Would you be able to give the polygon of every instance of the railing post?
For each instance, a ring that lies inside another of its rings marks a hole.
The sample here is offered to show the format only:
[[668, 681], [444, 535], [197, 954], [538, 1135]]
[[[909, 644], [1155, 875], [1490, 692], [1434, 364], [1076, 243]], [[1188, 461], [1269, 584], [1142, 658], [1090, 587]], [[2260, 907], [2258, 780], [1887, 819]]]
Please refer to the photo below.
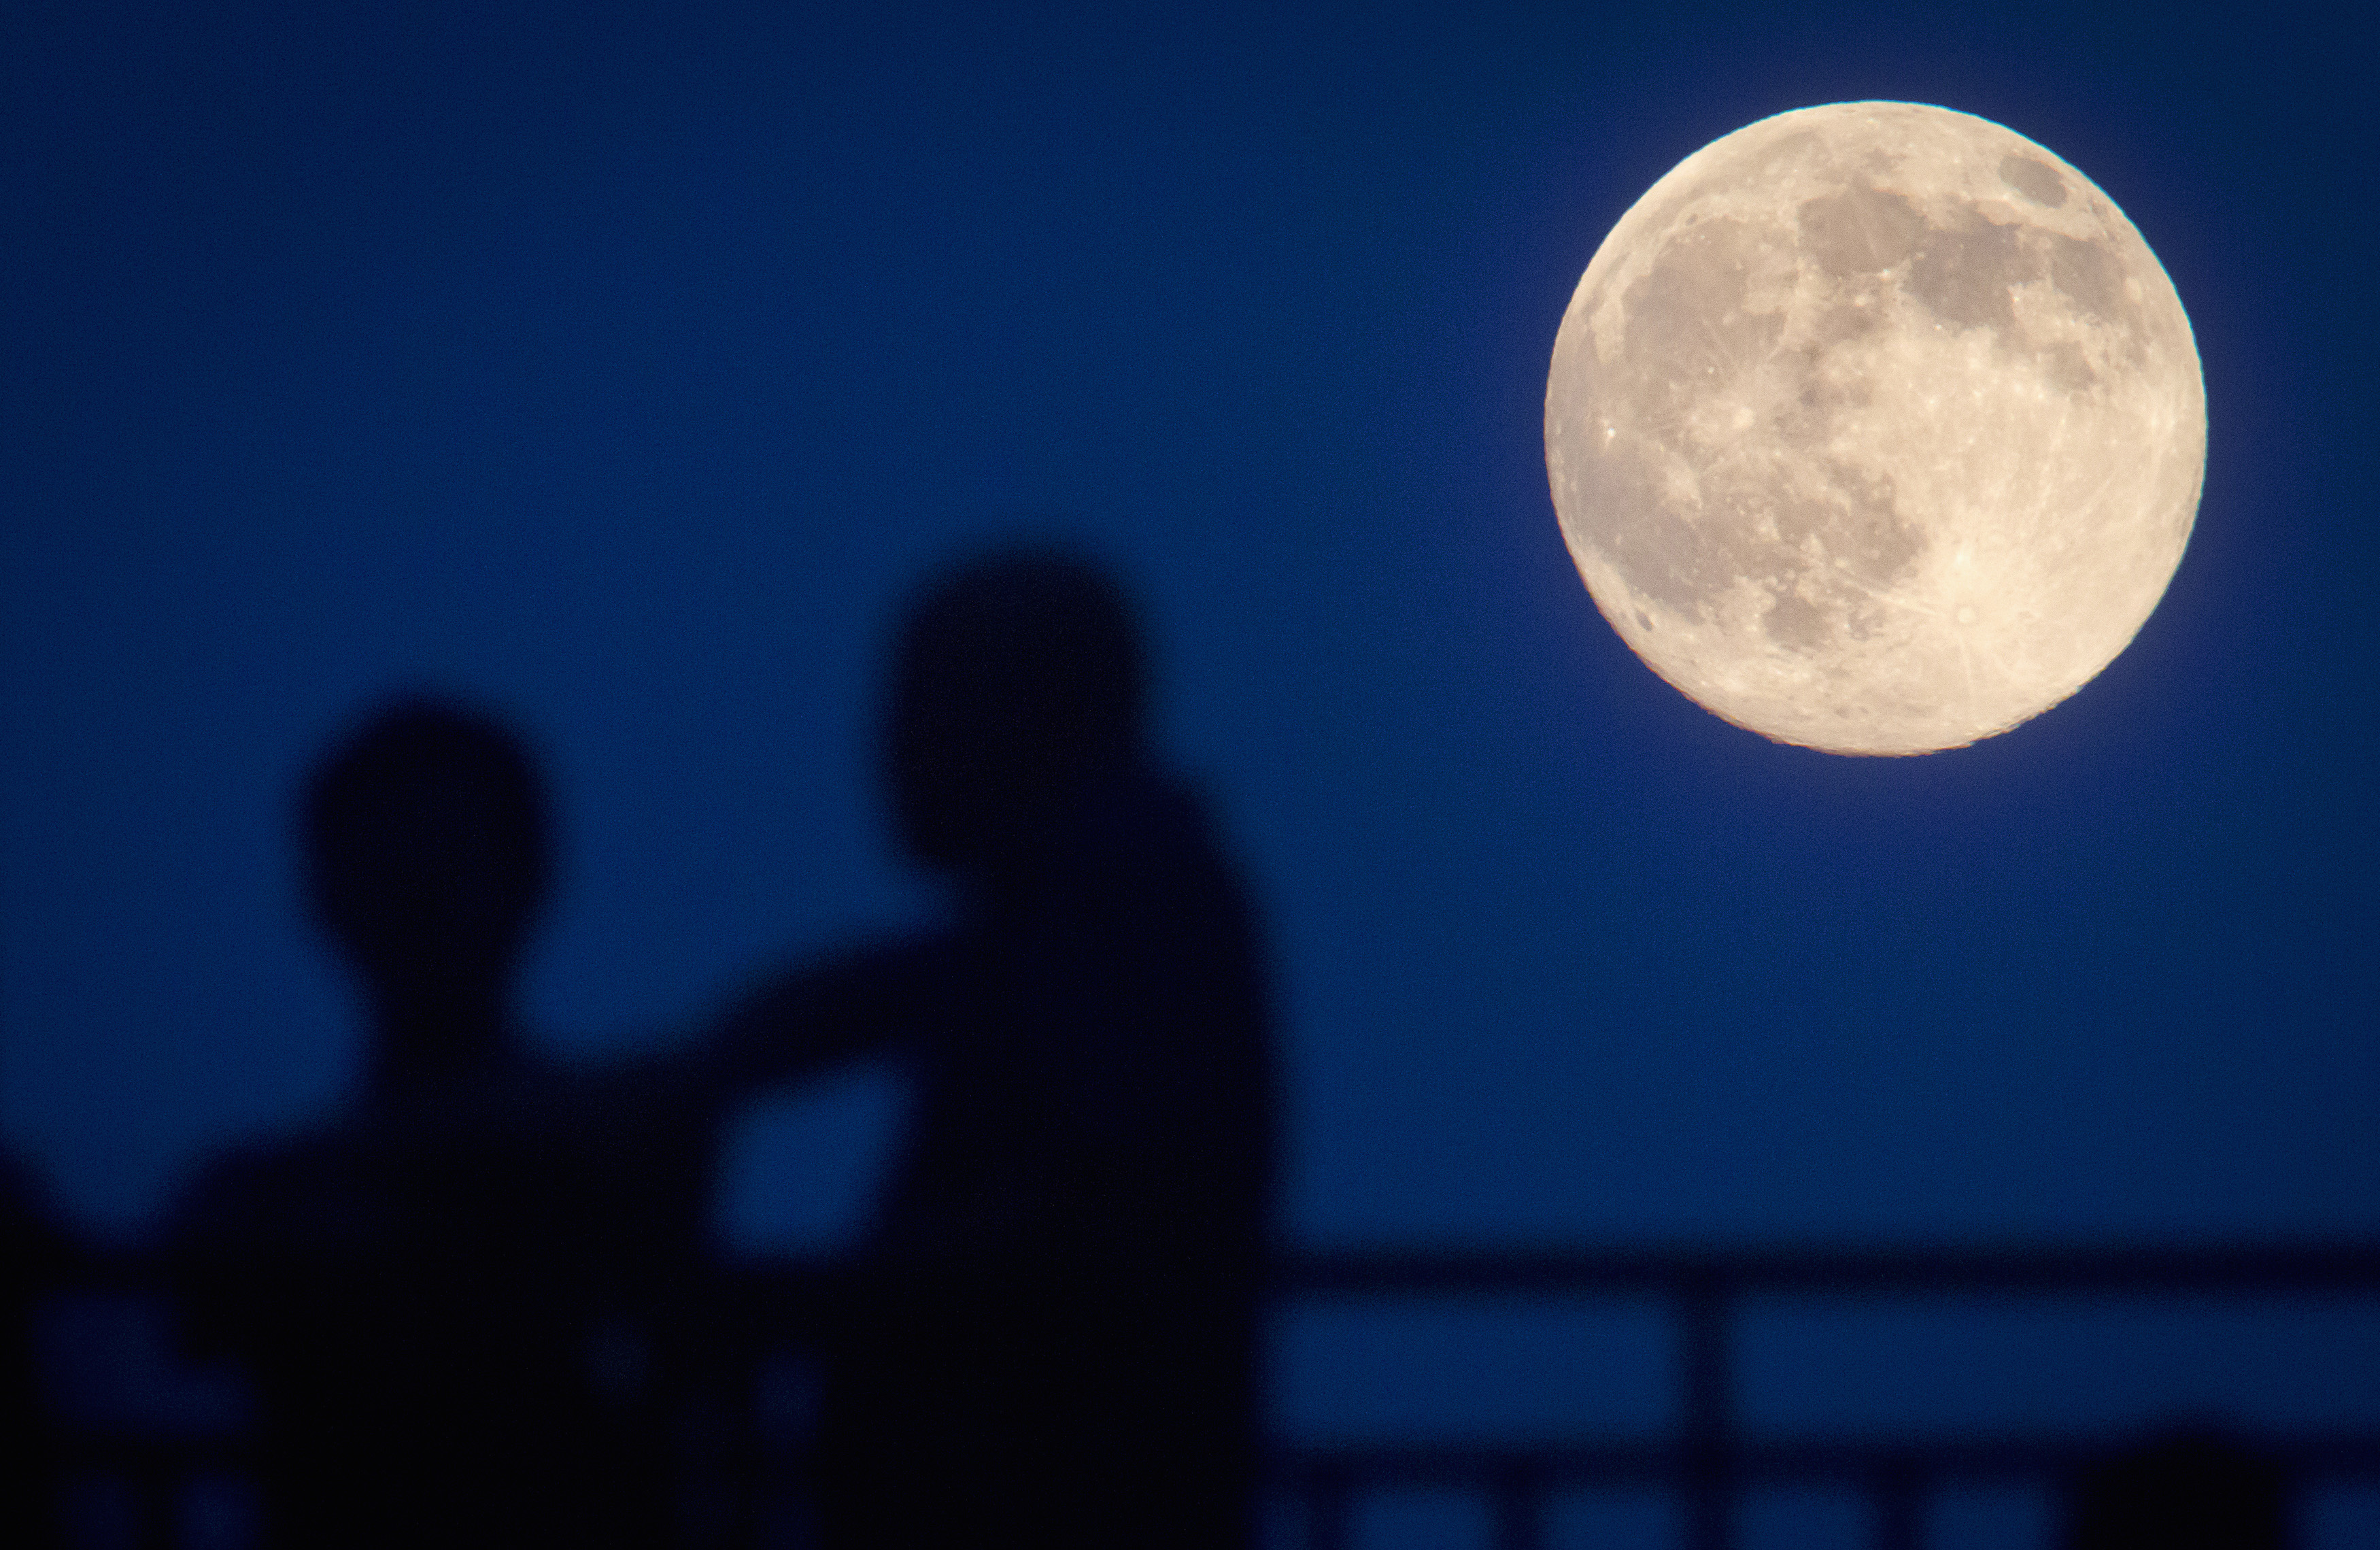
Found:
[[180, 1483], [167, 1451], [150, 1442], [139, 1450], [132, 1480], [134, 1498], [137, 1505], [137, 1544], [153, 1550], [173, 1550], [179, 1538]]
[[1876, 1515], [1876, 1550], [1921, 1550], [1923, 1536], [1924, 1483], [1916, 1461], [1903, 1457], [1887, 1459], [1876, 1471], [1871, 1488]]
[[1682, 1275], [1676, 1292], [1681, 1326], [1684, 1384], [1682, 1440], [1687, 1550], [1732, 1550], [1734, 1480], [1730, 1288], [1719, 1269], [1706, 1266], [1690, 1269]]
[[1306, 1517], [1306, 1543], [1310, 1550], [1347, 1550], [1350, 1488], [1344, 1471], [1328, 1466], [1315, 1469], [1306, 1475], [1303, 1489]]
[[1490, 1483], [1495, 1518], [1494, 1543], [1497, 1550], [1542, 1550], [1545, 1537], [1545, 1482], [1543, 1471], [1528, 1460], [1512, 1464], [1497, 1471]]

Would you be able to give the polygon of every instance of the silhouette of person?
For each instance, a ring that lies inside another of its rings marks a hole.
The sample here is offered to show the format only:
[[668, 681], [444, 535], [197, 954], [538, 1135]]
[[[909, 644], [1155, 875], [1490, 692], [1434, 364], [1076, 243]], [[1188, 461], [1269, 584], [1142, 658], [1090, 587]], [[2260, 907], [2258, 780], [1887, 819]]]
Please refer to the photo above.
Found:
[[2289, 1544], [2287, 1483], [2277, 1466], [2213, 1431], [2188, 1430], [2149, 1441], [2100, 1461], [2083, 1472], [2072, 1492], [2065, 1550], [2285, 1550]]
[[917, 1084], [912, 1124], [828, 1352], [818, 1464], [821, 1533], [831, 1546], [1220, 1547], [1246, 1543], [1257, 1458], [1258, 1316], [1275, 1138], [1271, 1032], [1262, 956], [1246, 896], [1195, 799], [1154, 767], [1146, 748], [1142, 648], [1122, 594], [1101, 571], [1064, 553], [1013, 548], [978, 557], [929, 591], [908, 619], [893, 667], [882, 751], [893, 817], [908, 854], [953, 885], [956, 923], [768, 986], [726, 1018], [718, 1046], [742, 1082], [799, 1075], [863, 1050], [897, 1053]]
[[589, 1344], [638, 1268], [663, 1252], [635, 1235], [693, 1207], [645, 1208], [604, 1197], [592, 1180], [620, 1173], [593, 1166], [572, 1083], [518, 1039], [511, 1002], [516, 969], [548, 886], [551, 844], [544, 793], [523, 749], [506, 730], [480, 715], [428, 701], [398, 704], [374, 719], [317, 771], [304, 798], [304, 831], [313, 908], [358, 975], [370, 1012], [369, 1068], [359, 1103], [327, 1129], [220, 1159], [202, 1176], [178, 1213], [171, 1247], [193, 1343], [246, 1359], [264, 1401], [260, 1461], [269, 1543], [276, 1546], [620, 1544], [656, 1537], [652, 1480], [631, 1453], [638, 1434], [605, 1409]]

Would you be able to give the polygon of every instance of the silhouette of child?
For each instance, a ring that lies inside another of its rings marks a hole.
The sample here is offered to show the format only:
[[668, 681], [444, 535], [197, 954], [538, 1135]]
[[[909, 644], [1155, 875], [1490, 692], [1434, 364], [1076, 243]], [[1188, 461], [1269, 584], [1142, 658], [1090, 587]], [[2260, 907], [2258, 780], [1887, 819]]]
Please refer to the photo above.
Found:
[[361, 979], [370, 1018], [369, 1068], [360, 1100], [327, 1129], [224, 1157], [205, 1172], [178, 1212], [171, 1246], [193, 1342], [245, 1358], [264, 1399], [259, 1466], [273, 1546], [621, 1544], [656, 1537], [650, 1473], [632, 1455], [634, 1430], [605, 1412], [589, 1371], [588, 1341], [638, 1257], [661, 1251], [621, 1243], [652, 1221], [622, 1226], [620, 1206], [595, 1190], [570, 1082], [517, 1038], [510, 1005], [516, 966], [548, 885], [551, 844], [544, 796], [525, 752], [508, 732], [483, 716], [419, 701], [387, 710], [331, 757], [305, 793], [304, 829], [314, 909]]

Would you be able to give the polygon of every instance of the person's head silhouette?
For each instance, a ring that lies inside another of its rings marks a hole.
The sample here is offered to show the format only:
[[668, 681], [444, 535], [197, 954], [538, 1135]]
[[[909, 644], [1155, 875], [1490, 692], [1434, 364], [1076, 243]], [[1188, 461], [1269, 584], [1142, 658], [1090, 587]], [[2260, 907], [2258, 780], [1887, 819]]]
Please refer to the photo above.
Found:
[[508, 730], [484, 715], [428, 700], [411, 700], [382, 712], [320, 765], [305, 793], [303, 817], [312, 899], [319, 916], [357, 968], [375, 1005], [382, 1075], [431, 1072], [484, 1055], [503, 1038], [507, 989], [549, 884], [550, 847], [545, 797], [525, 750]]
[[973, 877], [996, 876], [1021, 858], [1051, 818], [1100, 777], [1137, 760], [1144, 732], [1142, 646], [1122, 591], [1101, 569], [1062, 550], [1021, 546], [994, 550], [963, 565], [929, 590], [910, 613], [895, 657], [884, 751], [896, 824], [909, 852], [933, 869]]

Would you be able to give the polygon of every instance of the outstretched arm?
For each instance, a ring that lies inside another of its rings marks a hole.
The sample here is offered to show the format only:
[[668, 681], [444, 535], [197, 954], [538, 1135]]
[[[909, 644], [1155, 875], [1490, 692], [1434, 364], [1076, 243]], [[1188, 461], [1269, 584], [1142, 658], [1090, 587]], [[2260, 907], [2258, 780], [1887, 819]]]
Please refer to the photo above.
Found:
[[956, 949], [938, 936], [875, 946], [769, 977], [733, 1002], [688, 1044], [608, 1068], [592, 1077], [581, 1119], [598, 1132], [681, 1127], [707, 1134], [729, 1109], [759, 1090], [798, 1084], [851, 1059], [887, 1049], [948, 1022], [939, 1010], [953, 995]]
[[909, 1042], [945, 1023], [957, 976], [957, 946], [947, 937], [929, 937], [871, 946], [766, 982], [731, 1006], [713, 1024], [703, 1041], [711, 1080], [730, 1098], [761, 1088], [796, 1084], [841, 1063]]

